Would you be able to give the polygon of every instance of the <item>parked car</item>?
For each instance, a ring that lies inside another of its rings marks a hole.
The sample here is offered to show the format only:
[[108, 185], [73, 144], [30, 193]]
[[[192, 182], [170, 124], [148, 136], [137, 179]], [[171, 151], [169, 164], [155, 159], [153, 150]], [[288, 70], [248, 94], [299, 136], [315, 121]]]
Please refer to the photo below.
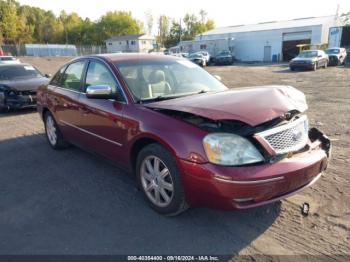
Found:
[[0, 56], [0, 64], [20, 64], [21, 62], [20, 60], [12, 56]]
[[186, 59], [169, 56], [124, 54], [118, 55], [109, 54], [83, 57], [70, 61], [59, 70], [48, 85], [40, 87], [38, 93], [38, 111], [43, 120], [49, 145], [54, 149], [62, 149], [71, 143], [98, 153], [115, 162], [134, 173], [139, 186], [150, 206], [160, 213], [168, 215], [178, 214], [190, 206], [204, 206], [223, 209], [244, 209], [270, 203], [291, 195], [315, 183], [327, 167], [331, 144], [329, 139], [317, 129], [309, 127], [306, 113], [307, 107], [304, 94], [290, 86], [273, 86], [231, 90], [207, 72]]
[[345, 62], [347, 55], [346, 49], [344, 48], [329, 48], [325, 50], [326, 54], [329, 56], [329, 65], [343, 65]]
[[289, 66], [291, 71], [293, 71], [296, 69], [308, 69], [316, 71], [318, 68], [322, 67], [327, 68], [329, 61], [328, 55], [322, 50], [305, 50], [307, 51], [302, 51], [299, 55], [290, 61]]
[[[347, 55], [346, 59], [345, 60], [345, 66], [350, 66], [350, 55]], [[350, 48], [347, 49], [347, 54], [349, 54], [350, 52]]]
[[186, 53], [182, 52], [184, 53], [171, 53], [169, 54], [176, 57], [180, 57], [185, 58], [189, 56], [189, 55], [190, 54]]
[[229, 65], [233, 63], [233, 57], [230, 51], [222, 51], [215, 57], [214, 61], [216, 65]]
[[206, 58], [200, 53], [192, 53], [194, 54], [190, 54], [187, 58], [187, 59], [196, 64], [202, 67], [205, 67], [207, 64]]
[[0, 65], [0, 110], [18, 109], [23, 108], [36, 106], [36, 92], [39, 86], [48, 84], [49, 79], [40, 72], [30, 64], [10, 64], [6, 65]]
[[200, 54], [205, 58], [206, 64], [207, 66], [209, 64], [211, 56], [210, 58], [210, 56], [209, 52], [205, 51], [199, 51], [194, 53], [199, 53]]

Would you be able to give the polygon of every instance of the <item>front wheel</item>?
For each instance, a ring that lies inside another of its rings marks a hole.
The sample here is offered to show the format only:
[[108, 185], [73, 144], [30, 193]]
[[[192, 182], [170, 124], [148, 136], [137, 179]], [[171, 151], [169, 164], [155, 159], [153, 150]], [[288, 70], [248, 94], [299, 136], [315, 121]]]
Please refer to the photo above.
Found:
[[53, 149], [63, 149], [69, 146], [69, 144], [64, 140], [62, 135], [55, 120], [53, 116], [50, 112], [46, 112], [45, 117], [44, 115], [45, 131], [48, 142]]
[[171, 153], [162, 146], [158, 144], [151, 144], [141, 150], [137, 158], [136, 169], [136, 173], [139, 186], [142, 190], [147, 201], [153, 209], [162, 214], [172, 216], [176, 215], [184, 211], [188, 208], [186, 201], [180, 173], [176, 164], [176, 162]]

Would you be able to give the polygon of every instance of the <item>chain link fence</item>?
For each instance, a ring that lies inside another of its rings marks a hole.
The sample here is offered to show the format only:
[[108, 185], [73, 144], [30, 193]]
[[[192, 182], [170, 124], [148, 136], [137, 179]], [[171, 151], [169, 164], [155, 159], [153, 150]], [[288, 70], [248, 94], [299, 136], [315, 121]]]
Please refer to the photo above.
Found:
[[107, 53], [107, 49], [106, 46], [84, 45], [56, 45], [50, 44], [46, 45], [44, 44], [10, 45], [6, 44], [4, 45], [0, 45], [5, 55], [20, 56], [78, 56]]

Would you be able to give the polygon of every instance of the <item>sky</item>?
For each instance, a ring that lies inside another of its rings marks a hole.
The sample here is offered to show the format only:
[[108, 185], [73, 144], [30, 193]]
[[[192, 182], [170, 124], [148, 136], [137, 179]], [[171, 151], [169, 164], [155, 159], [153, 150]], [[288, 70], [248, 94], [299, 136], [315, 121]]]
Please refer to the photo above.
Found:
[[207, 17], [214, 20], [217, 27], [256, 23], [268, 21], [275, 21], [314, 16], [322, 16], [335, 14], [338, 6], [341, 13], [350, 11], [350, 0], [337, 0], [331, 1], [309, 0], [242, 0], [238, 1], [234, 0], [201, 0], [199, 1], [193, 0], [103, 0], [19, 0], [20, 3], [38, 7], [48, 10], [52, 10], [56, 15], [62, 10], [69, 12], [76, 12], [82, 17], [88, 17], [93, 20], [95, 20], [108, 11], [131, 11], [134, 17], [144, 22], [146, 12], [151, 12], [155, 18], [163, 14], [179, 20], [183, 17], [185, 13], [198, 13], [202, 9], [208, 13]]

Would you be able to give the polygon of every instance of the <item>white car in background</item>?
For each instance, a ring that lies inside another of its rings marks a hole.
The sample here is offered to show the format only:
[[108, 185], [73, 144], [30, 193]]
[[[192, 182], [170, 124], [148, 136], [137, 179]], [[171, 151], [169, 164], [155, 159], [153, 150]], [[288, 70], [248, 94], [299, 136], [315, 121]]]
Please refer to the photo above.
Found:
[[347, 56], [347, 52], [345, 48], [329, 48], [325, 50], [326, 53], [329, 57], [329, 65], [341, 65], [345, 64], [345, 61]]
[[207, 66], [209, 64], [210, 60], [210, 54], [206, 51], [197, 51], [199, 52], [195, 52], [195, 54], [200, 54], [205, 58]]
[[12, 56], [0, 56], [0, 64], [20, 64], [21, 62], [20, 60]]

